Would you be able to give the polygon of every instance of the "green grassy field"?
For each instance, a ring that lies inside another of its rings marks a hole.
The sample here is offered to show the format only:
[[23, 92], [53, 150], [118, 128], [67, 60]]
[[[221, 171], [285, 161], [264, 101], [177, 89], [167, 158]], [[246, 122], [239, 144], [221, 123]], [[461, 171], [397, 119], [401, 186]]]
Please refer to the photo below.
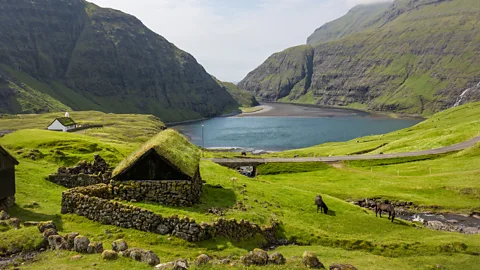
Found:
[[[334, 262], [350, 263], [361, 269], [436, 269], [438, 264], [447, 269], [474, 269], [480, 262], [480, 236], [429, 230], [420, 225], [398, 220], [392, 223], [385, 218], [376, 218], [374, 213], [344, 201], [369, 197], [411, 201], [427, 209], [435, 207], [437, 211], [469, 213], [479, 210], [480, 184], [479, 180], [480, 144], [459, 152], [417, 160], [402, 159], [384, 163], [372, 161], [341, 163], [332, 165], [316, 164], [270, 164], [259, 169], [260, 175], [253, 179], [242, 176], [234, 171], [205, 160], [201, 161], [201, 174], [206, 183], [200, 204], [192, 207], [172, 207], [140, 202], [133, 204], [166, 215], [190, 216], [198, 222], [215, 220], [220, 217], [206, 212], [210, 207], [221, 208], [226, 218], [244, 219], [261, 224], [269, 224], [273, 219], [282, 222], [279, 236], [296, 241], [303, 246], [284, 246], [277, 249], [288, 258], [286, 265], [281, 267], [269, 266], [249, 269], [303, 269], [300, 257], [305, 250], [316, 252], [326, 266]], [[8, 149], [21, 162], [17, 169], [17, 205], [9, 211], [10, 215], [26, 220], [55, 220], [61, 234], [75, 231], [87, 236], [93, 241], [102, 241], [107, 249], [113, 240], [124, 237], [130, 246], [151, 249], [165, 262], [180, 258], [193, 259], [203, 252], [217, 259], [231, 256], [236, 260], [248, 251], [265, 243], [261, 237], [241, 242], [218, 238], [197, 243], [189, 243], [177, 238], [99, 224], [80, 216], [60, 214], [61, 193], [65, 188], [46, 181], [46, 177], [60, 166], [71, 166], [82, 160], [93, 160], [93, 154], [98, 153], [114, 166], [147, 140], [147, 135], [135, 137], [129, 135], [134, 132], [141, 134], [143, 128], [152, 133], [160, 123], [144, 115], [127, 125], [127, 117], [111, 115], [113, 121], [125, 121], [125, 125], [115, 125], [101, 136], [96, 133], [59, 133], [36, 129], [30, 124], [4, 118], [0, 120], [21, 130], [0, 138], [0, 144]], [[377, 137], [392, 142], [404, 139], [403, 149], [413, 147], [414, 137], [432, 145], [460, 141], [475, 135], [477, 103], [453, 109], [438, 116], [446, 123], [432, 118], [412, 128]], [[38, 256], [34, 262], [28, 262], [20, 268], [29, 269], [51, 269], [52, 265], [59, 269], [152, 269], [149, 266], [123, 258], [114, 262], [105, 262], [97, 255], [85, 255], [75, 262], [68, 259], [76, 253], [49, 251]], [[31, 249], [42, 239], [35, 227], [17, 230], [0, 229], [0, 250]], [[330, 208], [329, 215], [317, 214], [313, 199], [320, 193]], [[432, 120], [442, 128], [451, 128], [452, 135], [440, 139], [433, 133]], [[240, 266], [216, 266], [215, 269], [240, 269]], [[346, 142], [344, 151], [350, 151], [355, 142]], [[51, 117], [42, 116], [43, 120], [30, 116], [29, 121], [45, 121]], [[31, 152], [36, 153], [36, 160], [30, 158]], [[38, 202], [38, 207], [29, 207], [34, 202]], [[73, 116], [78, 122], [83, 117]], [[339, 142], [337, 148], [343, 148]], [[214, 188], [218, 184], [223, 188]]]

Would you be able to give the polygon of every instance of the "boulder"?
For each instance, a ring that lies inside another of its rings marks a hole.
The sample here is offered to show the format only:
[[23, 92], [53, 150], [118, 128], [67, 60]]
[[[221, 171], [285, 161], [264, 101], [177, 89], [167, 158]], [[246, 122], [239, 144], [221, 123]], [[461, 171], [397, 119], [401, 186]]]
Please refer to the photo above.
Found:
[[325, 269], [324, 265], [320, 262], [316, 254], [312, 252], [305, 251], [303, 254], [302, 259], [303, 264], [307, 267], [309, 268], [318, 269]]
[[121, 239], [119, 239], [112, 242], [112, 248], [113, 250], [118, 252], [127, 250], [128, 248], [128, 246], [125, 240]]
[[73, 233], [68, 233], [65, 237], [65, 238], [67, 242], [68, 248], [69, 250], [73, 250], [74, 246], [74, 241], [75, 237], [76, 237], [80, 234], [77, 232], [71, 232]]
[[7, 212], [3, 210], [1, 210], [0, 213], [0, 220], [8, 220], [10, 218]]
[[104, 260], [115, 260], [119, 257], [118, 256], [117, 252], [116, 252], [112, 250], [104, 250], [101, 255]]
[[48, 229], [47, 229], [43, 232], [42, 237], [43, 235], [43, 238], [47, 240], [49, 237], [50, 236], [54, 235], [58, 235], [58, 231], [57, 233], [56, 229], [50, 228]]
[[90, 243], [87, 248], [87, 253], [92, 254], [99, 254], [103, 252], [104, 251], [103, 244], [102, 242], [92, 242], [94, 243]]
[[268, 253], [261, 249], [253, 249], [255, 250], [251, 251], [241, 258], [241, 262], [246, 266], [255, 265], [266, 265], [268, 262], [269, 256], [268, 258]]
[[286, 263], [286, 260], [282, 254], [278, 252], [275, 252], [269, 256], [269, 263], [278, 265], [282, 265]]
[[185, 270], [189, 268], [189, 264], [187, 260], [183, 259], [180, 259], [173, 262], [170, 262], [156, 265], [154, 269], [157, 270]]
[[160, 259], [159, 258], [153, 251], [149, 250], [143, 250], [143, 252], [141, 254], [141, 262], [144, 263], [154, 266], [160, 263]]
[[68, 249], [68, 245], [64, 237], [63, 237], [59, 235], [50, 235], [48, 238], [48, 243], [51, 249], [54, 250], [66, 250]]
[[350, 264], [332, 264], [329, 269], [332, 270], [359, 270], [356, 267]]
[[199, 265], [204, 265], [208, 263], [209, 263], [210, 259], [209, 256], [205, 254], [202, 254], [200, 255], [195, 259], [194, 264], [198, 266]]
[[7, 222], [8, 224], [16, 229], [19, 229], [20, 227], [21, 222], [20, 219], [16, 218], [11, 218], [7, 220]]
[[56, 226], [54, 222], [52, 221], [47, 221], [45, 222], [41, 222], [38, 224], [38, 228], [41, 233], [43, 233], [45, 230], [50, 229], [55, 229], [56, 231]]
[[90, 242], [88, 238], [85, 236], [79, 235], [74, 238], [74, 251], [81, 253], [87, 253]]

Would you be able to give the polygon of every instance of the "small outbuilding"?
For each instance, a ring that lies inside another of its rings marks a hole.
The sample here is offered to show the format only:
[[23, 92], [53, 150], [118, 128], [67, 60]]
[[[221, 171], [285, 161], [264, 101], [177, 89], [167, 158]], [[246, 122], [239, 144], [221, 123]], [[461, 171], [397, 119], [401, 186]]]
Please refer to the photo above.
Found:
[[[148, 199], [160, 202], [168, 202], [168, 204], [185, 204], [190, 205], [199, 201], [202, 190], [202, 181], [199, 168], [200, 160], [200, 152], [198, 147], [189, 142], [187, 138], [171, 128], [161, 132], [120, 163], [115, 169], [112, 174], [112, 179], [119, 182], [126, 181], [143, 182], [147, 182], [151, 185], [156, 186], [155, 190], [160, 191], [155, 194], [150, 194], [157, 197]], [[160, 198], [162, 197], [171, 197], [169, 198]]]
[[20, 163], [2, 147], [0, 145], [0, 209], [7, 209], [13, 205], [15, 201], [15, 166]]
[[60, 117], [62, 118], [57, 118], [46, 128], [49, 130], [56, 131], [60, 131], [67, 132], [76, 128], [77, 128], [77, 125], [73, 119], [69, 117]]

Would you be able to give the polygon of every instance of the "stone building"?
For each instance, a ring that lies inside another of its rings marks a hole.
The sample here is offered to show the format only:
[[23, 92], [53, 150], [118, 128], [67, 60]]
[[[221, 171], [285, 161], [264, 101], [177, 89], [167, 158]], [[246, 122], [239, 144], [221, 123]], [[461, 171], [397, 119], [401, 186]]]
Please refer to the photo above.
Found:
[[3, 148], [0, 145], [0, 209], [6, 209], [14, 205], [15, 199], [14, 200], [15, 193], [15, 166], [19, 164], [19, 162]]
[[[168, 129], [160, 133], [142, 146], [119, 164], [112, 173], [112, 178], [115, 182], [115, 186], [126, 186], [121, 183], [130, 181], [137, 182], [141, 185], [148, 183], [149, 194], [146, 200], [158, 202], [171, 205], [190, 205], [199, 202], [202, 191], [202, 182], [199, 168], [200, 156], [198, 147], [192, 144], [183, 136], [173, 129]], [[117, 193], [122, 191], [117, 189]]]

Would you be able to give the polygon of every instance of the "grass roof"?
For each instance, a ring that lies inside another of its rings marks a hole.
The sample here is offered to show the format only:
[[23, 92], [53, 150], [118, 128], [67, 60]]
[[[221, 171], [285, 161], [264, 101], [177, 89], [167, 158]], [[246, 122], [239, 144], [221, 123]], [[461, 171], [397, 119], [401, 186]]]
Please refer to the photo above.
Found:
[[62, 125], [67, 126], [75, 125], [76, 124], [74, 120], [72, 118], [68, 117], [63, 117], [55, 119], [58, 120]]
[[193, 178], [199, 166], [200, 158], [199, 149], [191, 143], [183, 136], [173, 129], [168, 129], [161, 132], [144, 144], [141, 147], [126, 158], [114, 169], [112, 176], [114, 177], [120, 174], [135, 164], [135, 162], [151, 149], [157, 152], [161, 156], [165, 158], [184, 173]]

